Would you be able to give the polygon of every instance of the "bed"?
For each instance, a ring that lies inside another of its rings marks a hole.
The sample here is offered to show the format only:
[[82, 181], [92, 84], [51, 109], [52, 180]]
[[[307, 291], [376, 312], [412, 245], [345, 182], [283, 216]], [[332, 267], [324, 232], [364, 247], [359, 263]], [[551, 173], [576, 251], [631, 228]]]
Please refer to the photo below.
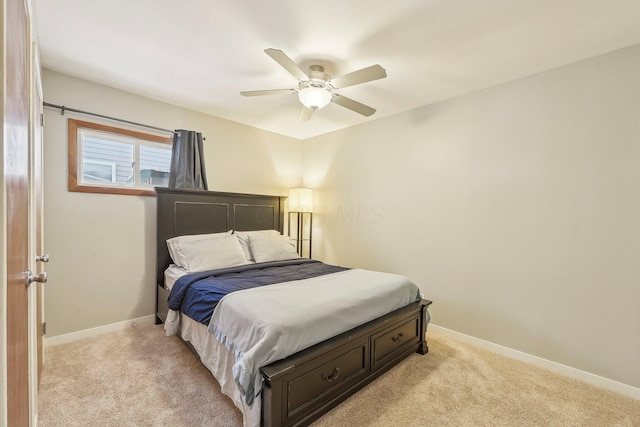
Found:
[[[156, 315], [158, 323], [164, 322], [168, 333], [177, 333], [196, 354], [220, 384], [223, 394], [229, 396], [242, 413], [245, 426], [279, 426], [308, 425], [411, 354], [428, 352], [426, 331], [429, 320], [428, 307], [432, 302], [420, 297], [389, 312], [364, 322], [285, 357], [258, 366], [259, 394], [249, 402], [246, 393], [239, 391], [239, 382], [232, 372], [237, 356], [233, 348], [216, 339], [216, 333], [209, 333], [208, 326], [176, 310], [170, 310], [168, 302], [170, 293], [165, 284], [166, 280], [176, 280], [165, 273], [172, 263], [166, 241], [177, 236], [261, 230], [276, 230], [282, 233], [284, 220], [284, 197], [177, 189], [157, 188], [157, 228]], [[335, 276], [351, 279], [347, 274], [367, 274], [359, 272], [341, 272], [308, 280], [316, 281]], [[288, 292], [286, 283], [263, 287], [272, 291], [283, 286], [282, 292]], [[219, 306], [213, 314], [219, 317], [229, 312]], [[301, 260], [299, 264], [311, 265], [314, 269], [313, 261]], [[321, 301], [314, 298], [312, 304], [322, 306]], [[298, 300], [301, 307], [305, 304], [304, 298]]]

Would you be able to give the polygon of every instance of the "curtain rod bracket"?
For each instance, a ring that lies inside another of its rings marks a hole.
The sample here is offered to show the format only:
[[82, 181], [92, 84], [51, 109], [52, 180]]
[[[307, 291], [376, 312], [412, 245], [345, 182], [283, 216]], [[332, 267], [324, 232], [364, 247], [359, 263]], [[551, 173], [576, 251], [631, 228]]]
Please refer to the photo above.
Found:
[[60, 112], [63, 117], [65, 113], [65, 106], [63, 106], [65, 105], [61, 106]]

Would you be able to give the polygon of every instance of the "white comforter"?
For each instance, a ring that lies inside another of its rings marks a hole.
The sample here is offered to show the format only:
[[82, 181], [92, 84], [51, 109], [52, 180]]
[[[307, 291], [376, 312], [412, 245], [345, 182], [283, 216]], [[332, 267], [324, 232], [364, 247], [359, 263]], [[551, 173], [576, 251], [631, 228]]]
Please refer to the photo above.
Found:
[[247, 404], [252, 405], [255, 396], [259, 394], [262, 387], [262, 378], [259, 374], [259, 368], [409, 304], [420, 299], [419, 288], [404, 276], [358, 269], [352, 269], [333, 274], [234, 292], [224, 297], [218, 304], [211, 319], [208, 330], [234, 354], [236, 361], [233, 367], [233, 376]]

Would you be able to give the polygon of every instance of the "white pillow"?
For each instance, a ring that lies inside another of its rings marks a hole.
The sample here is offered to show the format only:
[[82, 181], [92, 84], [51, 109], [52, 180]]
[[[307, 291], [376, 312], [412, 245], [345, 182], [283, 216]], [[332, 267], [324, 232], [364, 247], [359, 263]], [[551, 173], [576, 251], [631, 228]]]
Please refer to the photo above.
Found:
[[280, 233], [276, 230], [258, 230], [256, 231], [235, 231], [234, 233], [238, 238], [245, 254], [246, 259], [250, 261], [255, 261], [250, 249], [249, 242], [249, 237], [264, 236], [280, 236]]
[[235, 235], [228, 236], [210, 239], [204, 239], [181, 242], [176, 245], [176, 249], [177, 255], [186, 270], [190, 273], [210, 270], [248, 264], [241, 246]]
[[284, 236], [258, 235], [250, 236], [249, 240], [251, 252], [253, 255], [255, 262], [263, 262], [284, 260], [300, 258], [300, 255], [296, 252], [294, 243], [288, 238]]
[[226, 232], [206, 234], [188, 235], [184, 235], [171, 238], [166, 240], [169, 253], [174, 263], [180, 267], [186, 267], [181, 264], [178, 256], [176, 246], [181, 242], [186, 242], [205, 239], [210, 238], [216, 238], [228, 236], [232, 234], [233, 230], [230, 230]]

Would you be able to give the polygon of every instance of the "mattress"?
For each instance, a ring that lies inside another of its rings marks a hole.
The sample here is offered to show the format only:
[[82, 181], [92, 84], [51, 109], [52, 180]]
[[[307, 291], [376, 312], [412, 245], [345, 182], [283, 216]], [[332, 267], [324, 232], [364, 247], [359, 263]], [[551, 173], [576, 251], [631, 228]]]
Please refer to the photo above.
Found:
[[174, 264], [170, 264], [168, 268], [164, 271], [165, 283], [165, 289], [170, 291], [177, 280], [188, 273], [187, 270]]

